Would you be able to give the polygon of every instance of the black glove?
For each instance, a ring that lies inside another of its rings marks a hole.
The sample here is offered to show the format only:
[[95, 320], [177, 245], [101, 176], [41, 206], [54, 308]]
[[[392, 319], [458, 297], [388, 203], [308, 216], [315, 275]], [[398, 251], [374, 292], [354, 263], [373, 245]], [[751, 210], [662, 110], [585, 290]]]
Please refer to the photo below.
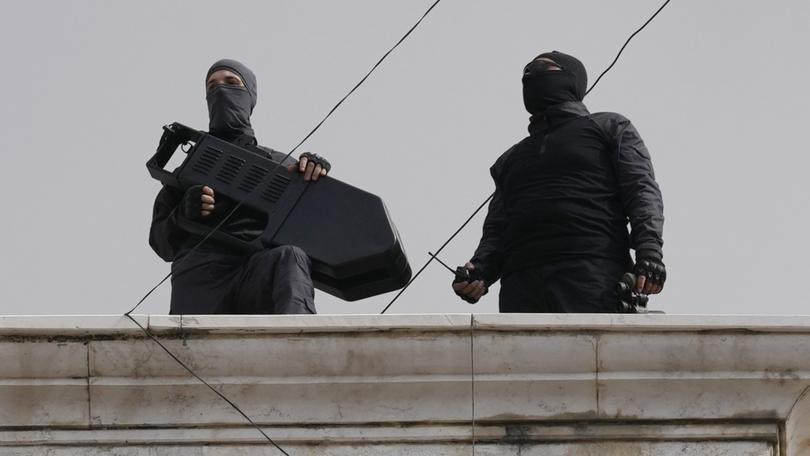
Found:
[[328, 160], [317, 154], [309, 152], [304, 152], [299, 158], [307, 158], [308, 162], [314, 163], [314, 166], [321, 165], [322, 169], [326, 170], [327, 174], [331, 169], [331, 165]]
[[660, 286], [663, 287], [666, 280], [666, 268], [662, 261], [659, 253], [654, 251], [646, 251], [642, 250], [637, 252], [635, 265], [632, 272], [637, 276], [645, 276], [647, 282], [651, 282]]
[[463, 266], [458, 266], [455, 271], [455, 277], [453, 283], [465, 282], [471, 282], [479, 280], [483, 280], [476, 269], [470, 270]]
[[617, 284], [616, 290], [619, 297], [619, 313], [646, 313], [646, 309], [649, 298], [646, 294], [638, 294], [634, 291], [637, 283], [637, 276], [630, 272], [623, 274], [620, 280]]
[[[458, 266], [455, 271], [455, 276], [452, 283], [455, 284], [462, 282], [472, 283], [478, 280], [483, 280], [477, 269], [468, 269], [464, 266]], [[479, 299], [474, 299], [459, 293], [458, 291], [454, 291], [456, 295], [460, 297], [465, 301], [471, 304], [477, 303]], [[485, 290], [482, 296], [488, 293], [488, 289], [485, 282]]]
[[188, 188], [181, 199], [179, 207], [180, 214], [188, 220], [197, 221], [219, 221], [232, 211], [236, 203], [232, 199], [220, 194], [214, 194], [214, 210], [207, 216], [202, 216], [202, 205], [203, 185], [195, 185]]
[[203, 185], [195, 185], [188, 188], [181, 199], [179, 206], [179, 211], [182, 216], [189, 220], [203, 220], [202, 211], [202, 201], [201, 201]]

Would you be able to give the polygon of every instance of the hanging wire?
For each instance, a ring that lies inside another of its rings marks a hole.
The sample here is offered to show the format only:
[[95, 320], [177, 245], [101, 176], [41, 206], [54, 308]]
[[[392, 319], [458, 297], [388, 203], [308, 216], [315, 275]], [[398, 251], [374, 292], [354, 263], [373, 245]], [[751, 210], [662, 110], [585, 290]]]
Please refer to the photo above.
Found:
[[[131, 315], [149, 296], [171, 277], [171, 271], [154, 286], [138, 301], [136, 305], [124, 314], [129, 319], [134, 323], [153, 341], [181, 366], [228, 404], [250, 423], [256, 429], [277, 449], [284, 455], [290, 455], [283, 449], [268, 435], [243, 411], [233, 402], [198, 375], [163, 344], [158, 339], [154, 334], [134, 319]], [[435, 0], [419, 19], [371, 68], [328, 112], [302, 140], [291, 149], [281, 161], [282, 164], [321, 127], [326, 121], [370, 76], [381, 64], [417, 27], [442, 0]], [[176, 264], [180, 264], [212, 236], [243, 204], [244, 200], [238, 202], [230, 212], [200, 241], [181, 259]], [[279, 165], [273, 174], [283, 167]]]
[[[370, 76], [381, 64], [421, 23], [434, 8], [439, 4], [441, 0], [435, 0], [419, 19], [368, 71], [327, 113], [314, 127], [311, 131], [300, 140], [285, 156], [279, 163], [283, 163], [323, 125], [326, 121]], [[236, 211], [244, 204], [245, 199], [241, 199], [221, 221], [208, 232], [206, 236], [190, 249], [188, 253], [175, 264], [176, 267], [188, 258], [231, 218]], [[160, 281], [124, 315], [128, 315], [133, 312], [156, 290], [172, 275], [170, 273]], [[278, 165], [268, 179], [271, 179], [283, 167]]]
[[[135, 310], [158, 288], [171, 276], [170, 272], [142, 298], [133, 308], [124, 315], [132, 321], [152, 340], [172, 358], [187, 371], [233, 408], [261, 433], [264, 437], [282, 453], [286, 456], [290, 456], [245, 413], [233, 402], [198, 375], [163, 344], [159, 341], [157, 337], [130, 315]], [[366, 74], [326, 115], [285, 157], [282, 163], [288, 158], [310, 137], [317, 131], [320, 127], [338, 108], [371, 74], [385, 59], [388, 55], [406, 39], [441, 0], [436, 0], [400, 40], [379, 59]], [[397, 294], [380, 313], [384, 314], [404, 292], [419, 276], [436, 257], [467, 225], [493, 197], [493, 192], [467, 219], [436, 251], [401, 290]], [[603, 71], [586, 93], [590, 92], [607, 72], [615, 65], [623, 51], [635, 35], [645, 28], [671, 0], [666, 0], [662, 6], [636, 31], [627, 39], [614, 60], [607, 69]], [[192, 252], [209, 239], [211, 235], [223, 225], [245, 201], [240, 201], [223, 220], [208, 233], [189, 253]], [[473, 427], [472, 441], [473, 453], [475, 448], [475, 436]], [[472, 381], [474, 389], [474, 371]], [[474, 427], [474, 410], [473, 412], [473, 425]], [[471, 347], [471, 358], [473, 353]], [[473, 357], [470, 362], [474, 362]]]
[[[449, 243], [471, 220], [493, 197], [494, 193], [484, 201], [462, 225], [462, 226], [451, 235], [433, 255], [432, 253], [426, 262], [411, 279], [394, 297], [379, 314], [384, 314], [405, 291], [427, 267]], [[632, 39], [650, 23], [667, 5], [672, 0], [666, 0], [658, 9], [641, 27], [631, 34], [625, 42], [611, 64], [604, 70], [592, 85], [586, 92], [586, 96], [592, 90], [603, 76], [611, 70], [618, 60], [624, 50]]]
[[125, 316], [143, 330], [144, 333], [171, 357], [175, 361], [188, 372], [233, 408], [243, 417], [277, 449], [286, 456], [291, 456], [282, 448], [256, 423], [234, 403], [219, 391], [197, 374], [185, 363], [181, 360], [162, 343], [159, 340], [153, 333], [143, 326], [134, 318], [130, 315]]
[[485, 201], [478, 206], [475, 210], [457, 230], [437, 249], [411, 279], [394, 297], [385, 307], [379, 314], [384, 314], [405, 291], [419, 276], [427, 267], [441, 252], [467, 225], [480, 211], [494, 196], [496, 193], [492, 193]]
[[[438, 255], [455, 237], [495, 195], [494, 192], [483, 202], [461, 226], [442, 245], [435, 253], [428, 252], [429, 258], [413, 277], [397, 294], [380, 313], [384, 314], [393, 304], [427, 267], [434, 260], [440, 262]], [[471, 314], [470, 335], [470, 354], [471, 376], [471, 451], [473, 456], [475, 456], [476, 445], [475, 422], [475, 376], [474, 353], [474, 318]], [[592, 90], [603, 76], [615, 65], [622, 53], [633, 37], [646, 27], [650, 23], [671, 0], [666, 0], [658, 10], [638, 29], [628, 38], [611, 64], [603, 71], [590, 88], [586, 91], [586, 95]], [[452, 269], [442, 263], [443, 266], [454, 272]]]
[[666, 0], [650, 18], [638, 29], [629, 37], [621, 48], [612, 62], [598, 77], [591, 86], [586, 92], [585, 96], [596, 86], [603, 76], [611, 70], [618, 60], [624, 50], [631, 40], [649, 24], [669, 3], [672, 0]]

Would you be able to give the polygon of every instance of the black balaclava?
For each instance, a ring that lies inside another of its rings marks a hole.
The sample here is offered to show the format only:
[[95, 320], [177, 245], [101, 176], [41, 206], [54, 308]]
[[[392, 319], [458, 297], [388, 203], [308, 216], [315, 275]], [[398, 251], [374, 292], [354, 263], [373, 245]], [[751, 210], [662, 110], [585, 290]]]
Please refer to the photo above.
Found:
[[240, 62], [229, 59], [221, 59], [211, 66], [206, 75], [206, 82], [212, 73], [221, 69], [227, 69], [239, 75], [245, 87], [222, 85], [217, 86], [207, 93], [206, 97], [209, 115], [209, 132], [213, 135], [226, 140], [231, 141], [243, 136], [255, 137], [250, 121], [250, 117], [256, 104], [257, 98], [257, 85], [256, 78], [253, 72]]
[[[535, 116], [542, 116], [548, 107], [561, 103], [571, 101], [582, 101], [585, 95], [587, 84], [587, 73], [583, 64], [575, 57], [556, 51], [541, 54], [525, 66], [522, 79], [524, 104], [528, 112]], [[536, 60], [541, 57], [550, 59], [560, 66], [561, 70], [550, 70], [547, 63]]]

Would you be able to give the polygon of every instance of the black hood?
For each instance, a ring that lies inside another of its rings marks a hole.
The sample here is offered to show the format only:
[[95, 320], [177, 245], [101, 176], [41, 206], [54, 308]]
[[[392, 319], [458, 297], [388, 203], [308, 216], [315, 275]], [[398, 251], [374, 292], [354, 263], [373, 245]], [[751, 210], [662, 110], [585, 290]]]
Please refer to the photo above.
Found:
[[250, 118], [257, 101], [257, 83], [255, 74], [243, 64], [237, 61], [229, 59], [221, 59], [213, 64], [206, 74], [206, 82], [212, 73], [221, 69], [227, 69], [239, 75], [246, 87], [241, 87], [222, 85], [216, 87], [206, 94], [209, 114], [209, 132], [215, 136], [231, 141], [242, 136], [255, 136], [250, 122]]
[[[524, 104], [528, 112], [536, 116], [541, 116], [549, 106], [571, 101], [583, 101], [587, 87], [587, 73], [583, 64], [575, 57], [556, 51], [541, 54], [534, 58], [530, 63], [525, 66], [522, 79]], [[545, 62], [536, 60], [542, 57], [550, 59], [560, 66], [561, 70], [550, 70]]]

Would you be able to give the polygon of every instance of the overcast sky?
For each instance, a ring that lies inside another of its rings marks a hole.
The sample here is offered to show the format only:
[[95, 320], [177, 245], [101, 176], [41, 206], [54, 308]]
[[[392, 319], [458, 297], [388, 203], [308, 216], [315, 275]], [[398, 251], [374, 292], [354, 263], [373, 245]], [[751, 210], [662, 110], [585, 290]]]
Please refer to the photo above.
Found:
[[[348, 1], [111, 2], [100, 1], [6, 1], [0, 15], [0, 48], [2, 52], [0, 127], [3, 142], [0, 283], [0, 314], [123, 314], [169, 270], [146, 244], [153, 202], [160, 183], [150, 178], [143, 163], [153, 154], [163, 124], [177, 121], [205, 130], [207, 124], [203, 79], [209, 64], [223, 56], [242, 60], [258, 75], [259, 101], [252, 121], [260, 143], [287, 152], [418, 18], [432, 1]], [[805, 284], [810, 270], [808, 154], [810, 5], [806, 0], [772, 2], [675, 0], [633, 41], [617, 64], [585, 101], [591, 111], [618, 111], [634, 121], [650, 150], [665, 202], [664, 258], [670, 276], [664, 291], [650, 305], [670, 313], [809, 313], [810, 290]], [[320, 153], [333, 161], [332, 175], [384, 198], [415, 270], [494, 189], [487, 169], [502, 152], [525, 136], [528, 116], [521, 105], [521, 67], [539, 52], [556, 49], [580, 57], [593, 79], [608, 65], [628, 35], [650, 16], [661, 2], [636, 0], [545, 2], [540, 1], [444, 0], [417, 30], [301, 149]], [[388, 312], [497, 312], [497, 286], [475, 307], [458, 300], [449, 289], [451, 274], [433, 264]], [[390, 293], [350, 304], [319, 292], [315, 298], [319, 313], [378, 313], [391, 298]], [[446, 263], [462, 264], [477, 246], [483, 219], [481, 215], [441, 254]], [[167, 313], [169, 296], [168, 284], [141, 306], [139, 313]]]

